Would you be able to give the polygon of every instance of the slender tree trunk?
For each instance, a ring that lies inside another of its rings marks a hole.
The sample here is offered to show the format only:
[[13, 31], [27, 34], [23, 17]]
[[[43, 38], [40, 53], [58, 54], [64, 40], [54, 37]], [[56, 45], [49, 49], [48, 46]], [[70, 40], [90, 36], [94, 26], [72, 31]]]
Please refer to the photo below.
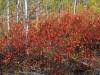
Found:
[[19, 22], [23, 22], [24, 18], [24, 13], [23, 13], [25, 5], [24, 7], [25, 2], [24, 4], [25, 1], [23, 0], [16, 0], [16, 18], [17, 24]]
[[28, 27], [29, 29], [28, 22], [28, 0], [24, 0], [24, 9], [23, 7], [24, 11], [24, 23], [23, 21], [24, 25], [25, 37], [25, 43], [27, 49], [28, 42], [28, 38], [27, 40], [28, 34]]
[[6, 10], [7, 8], [7, 29], [8, 35], [7, 33], [8, 38], [7, 45], [11, 44], [9, 43], [10, 41], [9, 40], [9, 36], [10, 24], [10, 6], [9, 8], [10, 4], [10, 1], [8, 0], [6, 0], [7, 5]]
[[21, 1], [17, 0], [16, 1], [16, 18], [17, 24], [19, 21], [19, 2]]
[[9, 4], [9, 0], [6, 0], [7, 5], [6, 10], [7, 8], [7, 31], [11, 30], [10, 29], [10, 23], [9, 25], [10, 21], [10, 15]]
[[77, 0], [74, 0], [74, 11], [73, 9], [74, 13], [75, 15], [76, 13], [76, 12]]
[[[24, 0], [24, 23], [25, 23], [24, 27], [26, 32], [28, 32], [28, 23], [25, 21], [28, 21], [28, 0]], [[26, 35], [27, 35], [27, 34], [26, 33]]]
[[25, 15], [25, 19], [29, 18], [28, 17], [28, 0], [24, 0], [25, 6], [24, 11]]

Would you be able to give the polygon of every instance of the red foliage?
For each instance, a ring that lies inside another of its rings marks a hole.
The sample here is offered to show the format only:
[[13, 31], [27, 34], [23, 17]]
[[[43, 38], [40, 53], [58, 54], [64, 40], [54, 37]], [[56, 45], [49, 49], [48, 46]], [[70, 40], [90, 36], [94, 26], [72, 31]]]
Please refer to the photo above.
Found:
[[[11, 29], [9, 33], [10, 37], [11, 38], [7, 37], [0, 38], [0, 51], [3, 50], [5, 50], [5, 48], [4, 48], [7, 43], [8, 39], [9, 40], [11, 45], [15, 48], [15, 53], [18, 53], [23, 52], [29, 55], [41, 55], [46, 53], [48, 55], [52, 53], [53, 58], [57, 61], [63, 62], [61, 61], [64, 59], [63, 55], [67, 55], [65, 56], [69, 58], [69, 59], [74, 57], [75, 55], [76, 50], [75, 49], [77, 46], [78, 45], [80, 46], [79, 53], [77, 52], [76, 56], [78, 55], [79, 60], [80, 58], [85, 61], [86, 61], [88, 57], [89, 62], [90, 61], [93, 59], [95, 59], [95, 55], [91, 48], [90, 49], [89, 45], [93, 39], [94, 40], [100, 41], [100, 16], [93, 19], [92, 20], [89, 16], [79, 15], [74, 15], [69, 13], [66, 13], [62, 14], [59, 18], [57, 17], [52, 17], [54, 16], [47, 18], [49, 19], [45, 19], [39, 23], [39, 30], [38, 30], [33, 26], [32, 28], [32, 24], [29, 23], [29, 29], [27, 38], [26, 40], [25, 34], [25, 32], [23, 32], [23, 25], [21, 24], [16, 24], [12, 25]], [[6, 55], [4, 60], [7, 59], [11, 58], [11, 54], [7, 54], [9, 55]], [[89, 51], [88, 52], [84, 50], [88, 50], [89, 48]], [[62, 75], [60, 74], [54, 74], [57, 75]], [[28, 41], [26, 42], [24, 41]], [[27, 45], [25, 44], [27, 43]], [[96, 50], [95, 48], [94, 50]]]
[[12, 53], [8, 52], [4, 54], [6, 55], [4, 57], [3, 63], [7, 63], [6, 64], [10, 62], [12, 58]]

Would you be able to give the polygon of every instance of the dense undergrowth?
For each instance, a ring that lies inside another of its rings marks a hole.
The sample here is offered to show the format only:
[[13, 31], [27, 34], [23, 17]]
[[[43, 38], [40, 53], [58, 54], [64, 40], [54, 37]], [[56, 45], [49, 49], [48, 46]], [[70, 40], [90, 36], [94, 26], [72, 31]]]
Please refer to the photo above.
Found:
[[78, 14], [74, 15], [70, 13], [63, 13], [58, 16], [51, 15], [46, 19], [42, 19], [42, 20], [38, 22], [38, 30], [35, 26], [35, 23], [29, 22], [29, 30], [27, 36], [23, 29], [23, 25], [21, 23], [17, 24], [15, 23], [11, 24], [11, 26], [10, 31], [4, 34], [3, 35], [0, 39], [0, 67], [2, 71], [2, 72], [6, 72], [10, 71], [13, 73], [15, 73], [15, 71], [31, 71], [32, 73], [33, 69], [32, 68], [40, 69], [40, 72], [45, 74], [46, 75], [68, 75], [66, 74], [73, 75], [83, 75], [89, 70], [93, 71], [92, 70], [100, 67], [99, 59], [100, 53], [100, 14], [92, 16], [88, 14]]

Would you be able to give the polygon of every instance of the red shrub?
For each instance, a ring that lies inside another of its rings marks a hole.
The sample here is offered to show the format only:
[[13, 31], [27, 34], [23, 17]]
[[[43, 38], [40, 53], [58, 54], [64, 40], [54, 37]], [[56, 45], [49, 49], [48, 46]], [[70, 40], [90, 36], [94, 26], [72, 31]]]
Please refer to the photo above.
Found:
[[[87, 61], [87, 57], [89, 61], [93, 60], [90, 58], [93, 58], [94, 60], [95, 56], [94, 51], [98, 50], [97, 49], [97, 47], [93, 48], [90, 47], [93, 47], [93, 42], [90, 42], [94, 40], [100, 42], [100, 16], [94, 19], [88, 16], [80, 15], [82, 14], [75, 15], [68, 13], [66, 13], [62, 14], [59, 18], [57, 17], [53, 17], [53, 15], [47, 19], [45, 19], [39, 23], [39, 30], [35, 30], [37, 29], [33, 26], [32, 28], [32, 24], [29, 24], [29, 29], [27, 37], [27, 39], [26, 40], [25, 34], [25, 32], [23, 32], [23, 25], [21, 24], [16, 24], [12, 25], [11, 29], [9, 33], [10, 37], [4, 38], [6, 37], [1, 38], [0, 41], [0, 50], [5, 50], [5, 48], [4, 48], [7, 43], [8, 39], [9, 40], [11, 45], [15, 48], [15, 53], [21, 53], [19, 52], [25, 53], [29, 55], [34, 55], [34, 57], [37, 56], [42, 55], [44, 54], [50, 56], [50, 54], [52, 59], [52, 57], [57, 61], [63, 62], [61, 61], [66, 58], [63, 57], [65, 56], [69, 58], [67, 59], [72, 59], [74, 57], [79, 56], [77, 57], [80, 61], [80, 58], [85, 61]], [[88, 50], [88, 52], [86, 51], [84, 50]], [[75, 47], [80, 46], [77, 48]], [[28, 41], [26, 42], [24, 41]], [[27, 45], [25, 44], [27, 43]], [[99, 44], [100, 46], [100, 43]]]

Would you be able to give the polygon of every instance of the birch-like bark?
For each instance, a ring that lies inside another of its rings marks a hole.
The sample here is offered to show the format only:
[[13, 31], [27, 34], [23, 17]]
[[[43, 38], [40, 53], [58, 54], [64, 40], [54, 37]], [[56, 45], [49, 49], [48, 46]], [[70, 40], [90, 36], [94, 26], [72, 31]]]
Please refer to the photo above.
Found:
[[25, 35], [26, 39], [25, 40], [26, 47], [27, 47], [28, 41], [27, 39], [28, 35], [28, 30], [29, 26], [28, 28], [28, 21], [27, 23], [28, 19], [28, 0], [24, 0], [24, 25]]
[[11, 30], [10, 29], [10, 23], [9, 25], [10, 21], [10, 15], [9, 4], [9, 0], [6, 0], [7, 5], [6, 10], [7, 8], [7, 31]]
[[25, 1], [23, 0], [16, 0], [16, 22], [18, 23], [19, 22], [23, 22], [24, 18], [25, 18], [24, 15], [25, 11], [24, 13], [25, 7]]
[[73, 11], [75, 15], [76, 13], [76, 12], [77, 0], [74, 0], [74, 8], [73, 6], [74, 9]]
[[19, 21], [19, 0], [16, 0], [16, 20], [18, 24]]
[[25, 16], [26, 21], [28, 17], [28, 0], [24, 0], [25, 4], [24, 3], [25, 7], [24, 10]]

